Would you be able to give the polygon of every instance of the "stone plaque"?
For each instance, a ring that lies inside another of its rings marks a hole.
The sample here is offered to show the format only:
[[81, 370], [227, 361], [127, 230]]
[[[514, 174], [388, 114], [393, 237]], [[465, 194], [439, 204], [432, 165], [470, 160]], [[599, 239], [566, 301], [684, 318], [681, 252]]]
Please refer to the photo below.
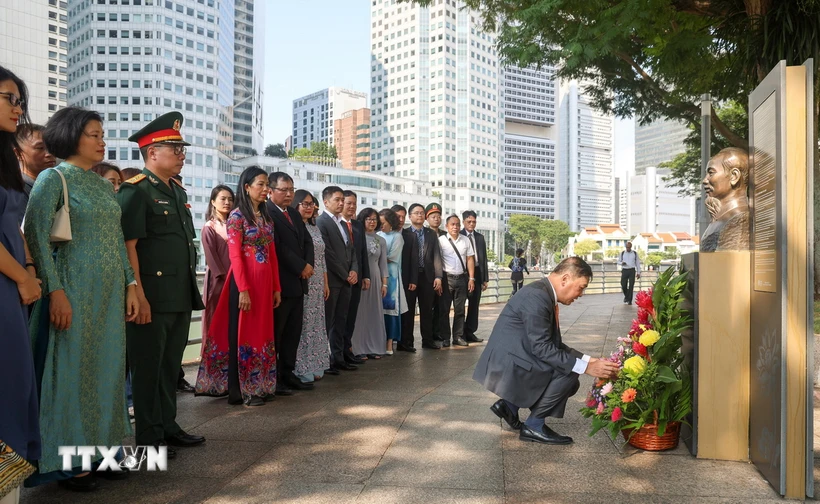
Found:
[[753, 259], [753, 286], [756, 291], [773, 293], [777, 291], [778, 279], [776, 264], [777, 197], [776, 192], [776, 154], [777, 142], [776, 93], [772, 93], [753, 111], [755, 162], [753, 198], [755, 202], [755, 215], [753, 229], [754, 254]]

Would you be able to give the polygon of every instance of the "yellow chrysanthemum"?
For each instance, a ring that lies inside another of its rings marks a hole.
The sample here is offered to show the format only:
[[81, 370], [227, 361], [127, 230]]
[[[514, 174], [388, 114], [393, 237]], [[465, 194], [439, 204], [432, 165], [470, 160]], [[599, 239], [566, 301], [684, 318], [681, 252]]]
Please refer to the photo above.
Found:
[[639, 376], [643, 373], [646, 368], [646, 361], [642, 357], [638, 356], [634, 356], [627, 359], [624, 363], [624, 370], [632, 376], [635, 377]]
[[658, 332], [654, 330], [647, 330], [642, 333], [639, 338], [639, 342], [646, 347], [650, 347], [656, 343], [660, 338], [660, 336]]

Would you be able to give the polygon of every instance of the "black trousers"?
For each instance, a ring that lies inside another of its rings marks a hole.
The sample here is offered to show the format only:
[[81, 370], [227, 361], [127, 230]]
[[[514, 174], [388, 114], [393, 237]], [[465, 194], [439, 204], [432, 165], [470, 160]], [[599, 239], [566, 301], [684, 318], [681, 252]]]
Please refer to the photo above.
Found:
[[530, 406], [531, 414], [536, 418], [544, 418], [548, 417], [563, 418], [567, 401], [572, 396], [577, 392], [580, 386], [579, 375], [575, 373], [565, 374], [555, 374], [542, 395], [534, 405]]
[[358, 310], [360, 302], [362, 289], [361, 290], [362, 282], [360, 281], [351, 287], [351, 293], [345, 327], [343, 355], [347, 358], [353, 357], [352, 348], [352, 338], [355, 328]]
[[480, 269], [476, 267], [474, 272], [476, 280], [473, 292], [468, 295], [469, 305], [467, 309], [466, 318], [464, 329], [464, 335], [467, 337], [474, 337], [478, 329], [479, 315], [479, 308], [482, 291], [481, 288], [483, 275]]
[[[444, 274], [442, 280], [442, 294], [440, 295], [434, 293], [435, 298], [434, 299], [432, 311], [432, 336], [435, 341], [444, 341], [441, 330], [441, 314], [445, 300], [445, 294], [448, 290], [447, 274]], [[445, 325], [449, 325], [449, 318], [447, 322]], [[449, 304], [447, 309], [449, 312]]]
[[274, 311], [274, 334], [277, 359], [277, 380], [291, 381], [296, 378], [294, 374], [298, 349], [301, 337], [303, 323], [304, 299], [303, 295], [294, 297], [283, 297], [279, 306]]
[[[465, 323], [465, 304], [467, 299], [468, 277], [467, 273], [457, 277], [448, 275], [447, 289], [443, 291], [440, 323], [442, 331], [442, 337], [443, 341], [450, 341], [451, 333], [453, 340], [464, 337]], [[449, 321], [449, 314], [451, 304], [454, 309], [454, 313], [452, 327], [452, 334]]]
[[512, 294], [514, 294], [523, 287], [524, 281], [522, 280], [512, 280], [512, 284], [513, 288]]
[[432, 345], [434, 337], [433, 326], [434, 322], [433, 313], [434, 307], [438, 301], [438, 296], [433, 288], [433, 273], [428, 277], [424, 270], [420, 270], [418, 274], [418, 283], [415, 291], [405, 290], [408, 307], [408, 311], [402, 315], [402, 333], [399, 345], [403, 347], [414, 347], [415, 309], [417, 300], [419, 308], [420, 331], [423, 344]]
[[622, 269], [621, 285], [624, 296], [624, 301], [631, 304], [633, 299], [633, 294], [634, 286], [636, 275], [636, 271], [633, 267], [629, 269]]
[[325, 303], [326, 325], [331, 352], [331, 365], [338, 365], [344, 363], [344, 351], [346, 324], [351, 296], [351, 288], [349, 284], [335, 287], [330, 287], [330, 295]]

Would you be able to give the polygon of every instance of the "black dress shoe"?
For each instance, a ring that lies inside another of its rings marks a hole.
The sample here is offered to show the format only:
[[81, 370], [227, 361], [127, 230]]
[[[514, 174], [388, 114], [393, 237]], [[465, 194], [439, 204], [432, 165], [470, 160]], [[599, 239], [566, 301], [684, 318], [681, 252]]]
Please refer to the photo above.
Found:
[[490, 407], [491, 411], [506, 422], [513, 430], [520, 430], [522, 426], [522, 423], [518, 417], [506, 404], [503, 399], [500, 399]]
[[411, 346], [397, 345], [396, 350], [398, 351], [402, 351], [407, 352], [414, 353], [418, 350], [416, 348]]
[[326, 369], [324, 372], [324, 374], [328, 375], [332, 375], [336, 376], [340, 374], [339, 370], [335, 367], [333, 367]]
[[172, 436], [166, 438], [165, 440], [169, 446], [182, 447], [191, 447], [199, 445], [205, 442], [205, 438], [203, 436], [191, 435], [182, 430], [179, 431], [179, 432]]
[[437, 350], [442, 348], [441, 343], [437, 342], [432, 342], [434, 343], [423, 343], [422, 346], [423, 349], [435, 349]]
[[245, 405], [250, 407], [257, 406], [261, 406], [265, 404], [265, 400], [262, 397], [254, 395], [244, 401]]
[[344, 362], [350, 365], [361, 365], [365, 363], [366, 362], [365, 360], [354, 357], [346, 357]]
[[538, 431], [531, 429], [525, 424], [521, 428], [519, 438], [520, 440], [525, 441], [536, 442], [545, 444], [562, 445], [570, 444], [573, 442], [572, 437], [560, 435], [544, 424], [539, 432]]
[[344, 363], [338, 364], [337, 363], [336, 368], [341, 370], [350, 371], [356, 370], [359, 368], [356, 366], [346, 362]]
[[313, 383], [304, 383], [300, 381], [289, 381], [288, 384], [289, 387], [295, 390], [306, 391], [315, 389]]
[[479, 343], [484, 341], [484, 339], [476, 337], [475, 335], [469, 335], [464, 338], [468, 343]]
[[195, 388], [190, 384], [183, 378], [179, 380], [178, 379], [177, 387], [176, 387], [178, 392], [195, 393]]
[[453, 340], [452, 344], [455, 346], [461, 346], [466, 347], [470, 345], [462, 338], [457, 338]]
[[163, 440], [157, 443], [154, 443], [153, 446], [155, 449], [159, 450], [160, 447], [166, 447], [167, 460], [170, 460], [176, 458], [177, 453], [175, 449], [169, 446], [167, 442]]
[[445, 340], [441, 342], [442, 349], [450, 346], [450, 342], [449, 340]]
[[275, 395], [280, 396], [290, 396], [294, 395], [294, 394], [293, 390], [281, 382], [276, 384]]
[[79, 492], [90, 492], [98, 489], [98, 483], [94, 474], [89, 474], [82, 477], [74, 477], [58, 481], [59, 485], [68, 490]]

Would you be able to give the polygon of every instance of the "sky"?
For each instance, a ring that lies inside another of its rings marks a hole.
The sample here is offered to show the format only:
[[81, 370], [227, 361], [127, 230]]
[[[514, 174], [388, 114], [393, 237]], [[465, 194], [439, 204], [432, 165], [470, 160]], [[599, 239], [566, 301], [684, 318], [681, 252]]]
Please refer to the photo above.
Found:
[[[265, 58], [263, 126], [266, 144], [283, 143], [291, 131], [292, 103], [295, 99], [332, 86], [337, 86], [370, 93], [370, 2], [363, 0], [302, 0], [296, 1], [266, 0], [264, 16]], [[615, 175], [619, 177], [634, 166], [634, 120], [615, 119]]]

